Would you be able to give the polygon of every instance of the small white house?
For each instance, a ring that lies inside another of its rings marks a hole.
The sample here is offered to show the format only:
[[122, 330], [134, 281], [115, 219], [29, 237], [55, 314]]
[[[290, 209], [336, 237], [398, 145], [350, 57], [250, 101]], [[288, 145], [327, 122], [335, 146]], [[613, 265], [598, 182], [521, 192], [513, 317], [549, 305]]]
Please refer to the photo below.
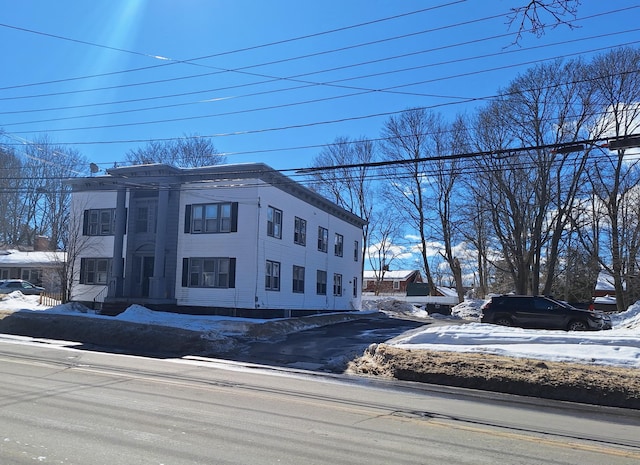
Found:
[[20, 279], [28, 281], [35, 285], [45, 287], [46, 290], [52, 292], [59, 292], [61, 288], [61, 281], [62, 269], [66, 260], [66, 253], [58, 251], [40, 250], [25, 251], [14, 249], [0, 249], [0, 280], [13, 279]]
[[76, 261], [77, 276], [74, 283], [73, 301], [129, 304], [137, 303], [151, 307], [196, 313], [223, 313], [264, 315], [277, 310], [325, 311], [359, 309], [361, 302], [361, 253], [363, 220], [264, 164], [256, 163], [183, 169], [161, 164], [132, 166], [111, 169], [103, 176], [71, 179], [73, 211], [78, 225], [77, 235], [83, 239]]

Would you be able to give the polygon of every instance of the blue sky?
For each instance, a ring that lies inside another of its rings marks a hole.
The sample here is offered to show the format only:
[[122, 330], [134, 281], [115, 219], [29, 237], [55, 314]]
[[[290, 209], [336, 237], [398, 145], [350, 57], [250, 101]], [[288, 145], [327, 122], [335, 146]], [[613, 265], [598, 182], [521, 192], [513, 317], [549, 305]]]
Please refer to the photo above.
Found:
[[640, 2], [624, 0], [609, 2], [583, 0], [573, 29], [561, 25], [538, 37], [528, 33], [514, 46], [516, 28], [508, 25], [509, 9], [526, 2], [493, 0], [388, 1], [358, 0], [311, 2], [288, 0], [91, 0], [0, 0], [0, 41], [3, 53], [3, 71], [0, 75], [0, 127], [6, 132], [0, 142], [18, 144], [31, 141], [46, 133], [51, 141], [75, 148], [103, 169], [125, 160], [125, 153], [150, 141], [193, 134], [211, 135], [219, 152], [228, 153], [228, 162], [263, 162], [282, 170], [308, 167], [324, 145], [339, 136], [377, 138], [389, 115], [411, 107], [430, 107], [451, 119], [457, 113], [468, 113], [536, 62], [561, 57], [591, 56], [621, 45], [639, 46]]

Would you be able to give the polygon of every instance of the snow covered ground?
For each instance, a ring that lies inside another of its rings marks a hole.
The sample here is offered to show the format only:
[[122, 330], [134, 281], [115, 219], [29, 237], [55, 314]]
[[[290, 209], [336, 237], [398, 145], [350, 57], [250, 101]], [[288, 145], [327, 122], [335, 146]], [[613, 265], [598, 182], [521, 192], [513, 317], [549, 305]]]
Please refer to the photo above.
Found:
[[[640, 302], [633, 305], [625, 312], [612, 315], [613, 330], [597, 332], [577, 332], [530, 330], [504, 327], [479, 323], [479, 309], [482, 301], [468, 301], [454, 308], [452, 317], [438, 317], [471, 321], [467, 324], [427, 325], [421, 330], [407, 333], [388, 342], [393, 345], [403, 348], [482, 353], [557, 361], [567, 361], [600, 365], [611, 365], [635, 368], [640, 368]], [[39, 305], [37, 296], [24, 296], [18, 292], [0, 296], [0, 310], [17, 311], [42, 311], [50, 313], [72, 314], [89, 318], [103, 318], [174, 327], [233, 336], [247, 331], [251, 326], [264, 323], [264, 320], [215, 316], [197, 316], [155, 312], [137, 305], [132, 306], [116, 317], [100, 316], [80, 305], [70, 304], [51, 307]], [[403, 315], [424, 318], [426, 322], [435, 317], [409, 304], [386, 299], [375, 302], [369, 310], [380, 310], [391, 315]], [[304, 329], [304, 325], [295, 325], [296, 330]]]

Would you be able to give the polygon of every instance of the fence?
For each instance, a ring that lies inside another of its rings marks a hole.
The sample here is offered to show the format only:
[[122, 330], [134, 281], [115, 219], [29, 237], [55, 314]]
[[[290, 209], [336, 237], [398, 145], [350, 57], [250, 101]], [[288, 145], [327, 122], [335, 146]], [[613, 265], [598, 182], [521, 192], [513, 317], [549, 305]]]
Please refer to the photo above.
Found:
[[40, 294], [39, 305], [53, 306], [60, 305], [63, 299], [62, 293], [44, 292]]

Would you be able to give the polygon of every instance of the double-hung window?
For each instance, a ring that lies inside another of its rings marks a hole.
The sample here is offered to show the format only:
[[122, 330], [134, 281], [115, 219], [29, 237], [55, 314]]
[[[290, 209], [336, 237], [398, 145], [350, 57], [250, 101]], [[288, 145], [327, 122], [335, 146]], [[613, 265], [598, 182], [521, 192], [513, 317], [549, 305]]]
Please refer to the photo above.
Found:
[[195, 204], [186, 206], [185, 215], [185, 233], [201, 234], [212, 233], [228, 233], [237, 231], [237, 216], [238, 202], [227, 202], [225, 203]]
[[135, 233], [156, 233], [156, 227], [157, 203], [148, 203], [143, 205], [139, 205], [136, 209], [135, 218]]
[[344, 239], [343, 235], [337, 233], [335, 234], [334, 243], [334, 255], [336, 256], [343, 257]]
[[325, 228], [320, 226], [318, 229], [318, 250], [322, 252], [326, 253], [328, 249], [328, 229]]
[[183, 286], [188, 287], [211, 288], [235, 288], [235, 258], [221, 257], [194, 257], [183, 259]]
[[268, 236], [280, 239], [282, 238], [282, 211], [271, 206], [269, 206], [267, 212], [267, 234]]
[[89, 236], [97, 236], [114, 235], [115, 231], [115, 209], [91, 209], [84, 212], [83, 234]]
[[292, 289], [294, 293], [304, 293], [305, 273], [305, 268], [303, 267], [294, 265], [293, 268], [293, 289]]
[[280, 263], [278, 262], [268, 260], [266, 261], [265, 276], [265, 290], [280, 291]]
[[299, 245], [306, 246], [306, 220], [302, 219], [298, 217], [295, 217], [294, 224], [294, 243]]
[[323, 270], [317, 270], [316, 289], [316, 293], [319, 295], [326, 295], [327, 285], [327, 272]]
[[334, 274], [333, 277], [333, 295], [336, 296], [342, 296], [342, 275], [340, 274]]
[[231, 203], [218, 203], [214, 204], [193, 205], [191, 213], [192, 215], [192, 233], [223, 233], [231, 231]]
[[111, 267], [112, 259], [108, 258], [81, 258], [80, 275], [80, 284], [95, 285], [107, 285], [108, 283]]

